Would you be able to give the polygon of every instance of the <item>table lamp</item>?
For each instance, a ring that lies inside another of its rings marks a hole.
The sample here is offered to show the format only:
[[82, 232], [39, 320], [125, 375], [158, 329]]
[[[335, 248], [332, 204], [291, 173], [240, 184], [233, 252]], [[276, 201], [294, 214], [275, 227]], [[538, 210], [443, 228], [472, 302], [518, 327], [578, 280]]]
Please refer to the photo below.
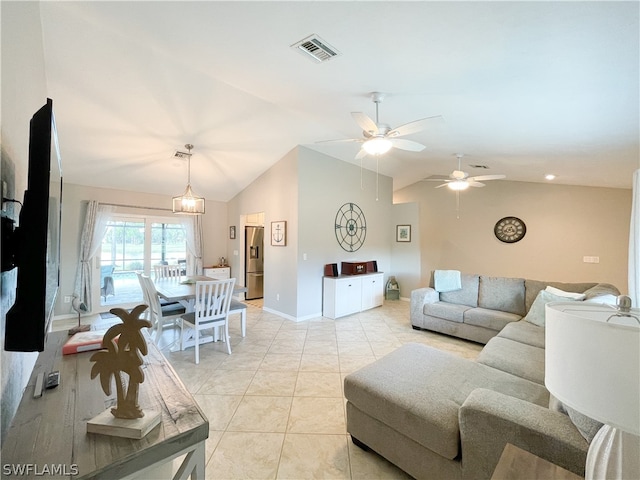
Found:
[[545, 318], [546, 339], [545, 356], [545, 385], [550, 392], [565, 405], [605, 425], [594, 436], [589, 448], [585, 470], [585, 479], [640, 479], [640, 310], [630, 308], [629, 297], [620, 296], [616, 307], [586, 302], [555, 302], [547, 304]]

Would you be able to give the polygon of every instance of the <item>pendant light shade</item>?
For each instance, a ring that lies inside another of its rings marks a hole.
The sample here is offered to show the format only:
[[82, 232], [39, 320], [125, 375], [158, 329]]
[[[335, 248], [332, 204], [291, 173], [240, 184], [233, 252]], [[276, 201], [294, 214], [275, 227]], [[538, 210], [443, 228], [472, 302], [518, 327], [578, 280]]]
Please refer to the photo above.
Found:
[[196, 196], [193, 192], [190, 183], [190, 170], [191, 150], [194, 146], [190, 144], [184, 145], [188, 149], [189, 153], [178, 152], [184, 157], [186, 155], [188, 163], [188, 179], [187, 186], [183, 194], [172, 198], [172, 209], [174, 214], [196, 215], [205, 214], [205, 198]]

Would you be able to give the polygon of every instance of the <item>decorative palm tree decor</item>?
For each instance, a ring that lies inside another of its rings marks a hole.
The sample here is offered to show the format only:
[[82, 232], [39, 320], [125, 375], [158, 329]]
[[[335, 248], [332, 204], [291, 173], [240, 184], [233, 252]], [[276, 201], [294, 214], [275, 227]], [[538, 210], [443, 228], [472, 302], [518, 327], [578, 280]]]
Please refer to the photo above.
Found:
[[[160, 422], [160, 413], [154, 411], [150, 418], [140, 421], [145, 415], [138, 403], [140, 384], [144, 383], [143, 356], [148, 354], [146, 341], [141, 332], [142, 327], [150, 328], [151, 324], [148, 320], [140, 319], [140, 315], [146, 310], [147, 305], [138, 305], [130, 313], [120, 308], [110, 309], [111, 313], [119, 317], [123, 321], [108, 329], [103, 338], [102, 349], [91, 356], [90, 361], [95, 362], [91, 370], [91, 379], [99, 376], [102, 389], [107, 396], [111, 395], [112, 380], [115, 379], [117, 406], [104, 412], [88, 422], [86, 431], [133, 438], [141, 438]], [[138, 420], [137, 424], [131, 424], [131, 420]]]

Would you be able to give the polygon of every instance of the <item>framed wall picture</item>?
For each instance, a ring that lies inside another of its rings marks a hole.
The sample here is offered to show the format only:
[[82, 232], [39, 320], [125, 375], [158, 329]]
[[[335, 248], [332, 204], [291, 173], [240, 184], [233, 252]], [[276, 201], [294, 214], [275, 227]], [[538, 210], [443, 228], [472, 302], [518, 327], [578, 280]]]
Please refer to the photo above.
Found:
[[399, 242], [411, 242], [411, 225], [397, 225], [396, 230], [396, 241]]
[[271, 246], [286, 246], [286, 221], [276, 221], [271, 223]]
[[234, 226], [230, 226], [229, 229], [229, 238], [232, 239], [236, 239], [236, 227]]

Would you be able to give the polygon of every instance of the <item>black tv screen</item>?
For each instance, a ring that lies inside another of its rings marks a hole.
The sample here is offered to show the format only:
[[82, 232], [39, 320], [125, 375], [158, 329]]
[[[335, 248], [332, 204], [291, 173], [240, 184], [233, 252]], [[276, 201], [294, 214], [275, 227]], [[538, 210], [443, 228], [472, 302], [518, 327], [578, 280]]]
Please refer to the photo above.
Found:
[[47, 103], [34, 114], [30, 122], [28, 180], [18, 225], [14, 231], [11, 240], [17, 271], [16, 301], [6, 315], [5, 337], [4, 348], [9, 351], [42, 351], [51, 322], [60, 281], [59, 273], [62, 200], [62, 177], [61, 162], [52, 100], [47, 98]]

